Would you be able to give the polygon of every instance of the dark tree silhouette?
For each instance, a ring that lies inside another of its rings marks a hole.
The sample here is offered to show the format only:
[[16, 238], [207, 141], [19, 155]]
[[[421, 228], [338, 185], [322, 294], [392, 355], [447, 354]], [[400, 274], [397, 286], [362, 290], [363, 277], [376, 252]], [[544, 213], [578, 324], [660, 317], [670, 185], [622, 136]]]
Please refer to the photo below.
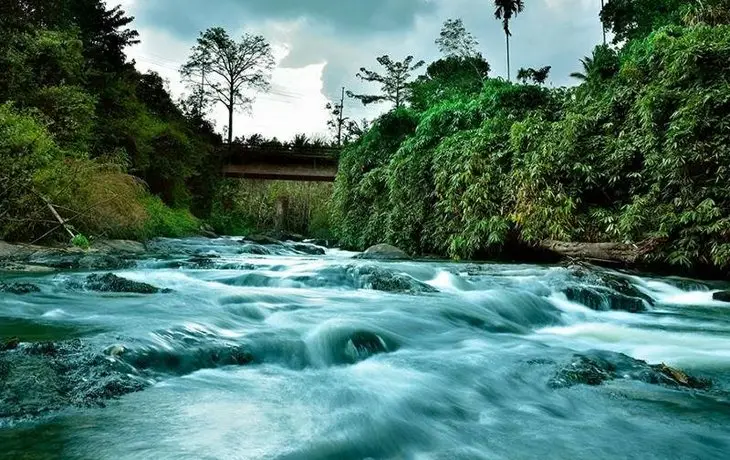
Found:
[[531, 81], [536, 84], [540, 85], [544, 84], [549, 76], [551, 70], [551, 66], [545, 66], [538, 69], [530, 68], [520, 68], [517, 74], [517, 79], [523, 83], [523, 84]]

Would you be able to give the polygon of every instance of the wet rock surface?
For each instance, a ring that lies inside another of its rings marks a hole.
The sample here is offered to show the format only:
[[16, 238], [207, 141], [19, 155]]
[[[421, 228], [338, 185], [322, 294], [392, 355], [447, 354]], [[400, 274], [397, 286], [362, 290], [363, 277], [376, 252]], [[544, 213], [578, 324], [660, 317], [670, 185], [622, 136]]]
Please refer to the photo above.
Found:
[[16, 344], [14, 348], [0, 352], [0, 419], [22, 419], [55, 411], [71, 406], [82, 407], [103, 407], [106, 401], [130, 393], [142, 390], [150, 383], [144, 379], [130, 374], [124, 365], [92, 351], [79, 340], [56, 343]]
[[639, 313], [647, 311], [649, 306], [653, 306], [655, 302], [652, 297], [644, 293], [632, 284], [627, 277], [621, 274], [596, 270], [581, 266], [572, 266], [567, 269], [581, 281], [580, 285], [573, 284], [564, 288], [563, 292], [569, 300], [582, 304], [594, 310], [601, 311], [607, 311], [612, 310]]
[[[154, 294], [171, 292], [168, 290], [162, 290], [152, 285], [145, 283], [133, 281], [110, 273], [104, 274], [89, 274], [81, 285], [82, 288], [89, 290], [98, 292], [119, 293]], [[79, 287], [79, 285], [72, 282], [69, 287]]]
[[96, 243], [92, 249], [86, 250], [74, 247], [50, 247], [21, 244], [11, 244], [0, 240], [0, 269], [8, 271], [31, 272], [72, 269], [77, 270], [112, 270], [129, 268], [135, 265], [132, 258], [142, 255], [145, 251], [145, 247], [141, 243], [119, 240], [111, 240], [103, 242]]
[[253, 234], [245, 237], [244, 240], [245, 243], [254, 243], [260, 245], [280, 245], [283, 243], [278, 239], [267, 235], [259, 234]]
[[266, 246], [258, 244], [253, 244], [247, 243], [242, 246], [239, 252], [240, 254], [263, 255], [271, 255], [272, 251], [267, 248]]
[[104, 407], [107, 402], [127, 394], [143, 390], [155, 382], [166, 378], [185, 375], [201, 369], [235, 365], [246, 365], [254, 362], [254, 357], [244, 346], [221, 343], [199, 343], [177, 344], [174, 351], [147, 347], [131, 350], [122, 345], [113, 345], [99, 352], [79, 339], [55, 342], [21, 343], [19, 339], [13, 337], [0, 344], [0, 425], [4, 422], [31, 418], [71, 407]]
[[326, 287], [349, 286], [355, 289], [367, 289], [386, 292], [414, 294], [439, 292], [435, 288], [405, 273], [371, 264], [351, 264], [344, 266], [334, 267], [320, 271], [317, 278], [301, 280], [314, 287]]
[[290, 247], [294, 250], [298, 252], [310, 255], [325, 255], [325, 250], [321, 247], [312, 244], [302, 243], [290, 244]]
[[713, 300], [724, 302], [729, 302], [730, 304], [730, 291], [721, 291], [713, 293]]
[[27, 283], [15, 282], [7, 283], [0, 281], [0, 293], [8, 293], [13, 294], [22, 295], [40, 292], [40, 288], [33, 284]]
[[357, 256], [358, 259], [373, 260], [408, 260], [412, 258], [407, 253], [396, 247], [388, 244], [379, 244], [369, 248], [365, 251]]
[[553, 388], [562, 388], [582, 384], [595, 386], [617, 379], [635, 380], [651, 384], [655, 384], [678, 388], [698, 389], [703, 390], [708, 389], [713, 385], [710, 380], [691, 376], [678, 369], [663, 364], [651, 365], [644, 361], [635, 359], [623, 354], [604, 351], [595, 350], [582, 354], [577, 354], [572, 357], [569, 363], [559, 369], [549, 382], [549, 386]]
[[629, 296], [617, 293], [607, 288], [597, 287], [584, 287], [576, 286], [567, 288], [563, 291], [568, 300], [580, 303], [594, 310], [601, 311], [617, 310], [635, 313], [645, 312], [647, 309], [644, 303], [643, 299]]

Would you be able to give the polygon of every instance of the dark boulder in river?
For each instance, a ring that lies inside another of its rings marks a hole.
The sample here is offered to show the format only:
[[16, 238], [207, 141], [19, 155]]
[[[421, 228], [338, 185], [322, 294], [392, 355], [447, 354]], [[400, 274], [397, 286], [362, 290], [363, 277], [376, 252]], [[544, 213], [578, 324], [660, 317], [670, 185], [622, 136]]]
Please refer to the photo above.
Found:
[[325, 250], [321, 247], [312, 244], [302, 243], [298, 243], [294, 244], [290, 244], [291, 248], [298, 252], [311, 255], [325, 255]]
[[0, 352], [0, 419], [22, 419], [62, 409], [69, 406], [86, 407], [103, 407], [107, 400], [144, 389], [149, 383], [141, 378], [131, 375], [124, 366], [100, 354], [92, 352], [78, 340], [68, 342], [56, 343], [18, 344], [6, 351]]
[[260, 245], [282, 245], [281, 241], [272, 237], [266, 235], [256, 234], [251, 234], [253, 235], [246, 236], [243, 243], [254, 243]]
[[388, 244], [379, 244], [369, 248], [364, 252], [355, 257], [360, 259], [377, 260], [407, 260], [412, 258], [407, 253], [396, 247]]
[[718, 291], [720, 292], [715, 292], [713, 295], [713, 300], [724, 302], [730, 302], [730, 291]]
[[580, 303], [594, 310], [603, 311], [615, 310], [636, 313], [645, 312], [648, 306], [654, 305], [654, 299], [633, 285], [628, 276], [620, 273], [602, 271], [580, 266], [570, 266], [569, 270], [571, 274], [580, 280], [580, 284], [572, 284], [563, 289], [563, 292], [570, 301]]
[[582, 304], [594, 310], [601, 311], [616, 310], [634, 313], [638, 313], [646, 311], [646, 307], [642, 299], [625, 295], [611, 291], [610, 289], [598, 287], [585, 287], [573, 286], [567, 288], [563, 291], [568, 300]]
[[20, 295], [28, 294], [33, 293], [40, 292], [40, 288], [34, 284], [26, 283], [5, 283], [0, 280], [0, 293], [8, 293]]
[[110, 273], [102, 275], [96, 274], [89, 275], [85, 281], [84, 287], [89, 290], [100, 292], [125, 293], [152, 294], [163, 292], [171, 292], [168, 290], [163, 290], [149, 284], [129, 280]]
[[412, 294], [423, 293], [434, 293], [439, 291], [435, 288], [420, 281], [405, 273], [394, 272], [375, 265], [352, 265], [347, 268], [347, 275], [350, 279], [353, 286], [359, 289], [370, 289], [378, 291], [397, 293], [408, 293]]
[[605, 382], [618, 379], [638, 380], [646, 383], [663, 385], [677, 388], [706, 389], [711, 388], [711, 381], [687, 375], [682, 371], [664, 364], [650, 365], [644, 361], [635, 359], [623, 354], [606, 351], [594, 350], [586, 353], [574, 355], [569, 363], [557, 371], [548, 384], [554, 388], [569, 387], [580, 384], [593, 385], [600, 385]]

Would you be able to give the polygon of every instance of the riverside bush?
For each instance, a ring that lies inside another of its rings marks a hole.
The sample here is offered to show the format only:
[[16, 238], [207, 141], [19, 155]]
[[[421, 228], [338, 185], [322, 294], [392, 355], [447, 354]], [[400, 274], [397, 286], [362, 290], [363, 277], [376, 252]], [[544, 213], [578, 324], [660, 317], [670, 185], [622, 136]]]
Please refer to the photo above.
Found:
[[378, 242], [390, 242], [413, 252], [442, 254], [460, 258], [502, 253], [516, 246], [530, 246], [546, 239], [593, 242], [610, 241], [644, 244], [652, 248], [648, 260], [686, 268], [708, 266], [730, 271], [730, 90], [726, 81], [730, 70], [730, 25], [699, 26], [668, 26], [626, 44], [619, 52], [598, 46], [582, 85], [569, 89], [552, 89], [488, 79], [477, 98], [448, 95], [445, 100], [421, 95], [421, 101], [436, 101], [421, 111], [402, 109], [380, 118], [366, 135], [344, 150], [334, 193], [333, 224], [338, 237], [350, 247], [361, 249]]
[[223, 181], [219, 187], [210, 218], [207, 222], [220, 234], [233, 235], [246, 235], [254, 231], [265, 231], [275, 227], [276, 206], [279, 199], [287, 203], [283, 230], [318, 238], [330, 238], [329, 200], [332, 194], [332, 184], [325, 183], [249, 180], [232, 179]]

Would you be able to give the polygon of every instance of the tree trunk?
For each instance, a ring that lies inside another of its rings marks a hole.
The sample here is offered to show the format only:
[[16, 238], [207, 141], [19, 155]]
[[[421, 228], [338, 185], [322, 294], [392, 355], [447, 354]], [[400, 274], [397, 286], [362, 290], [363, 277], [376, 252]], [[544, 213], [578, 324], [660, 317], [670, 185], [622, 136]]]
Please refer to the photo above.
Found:
[[506, 46], [507, 66], [507, 77], [508, 81], [511, 81], [510, 57], [510, 51], [509, 34], [510, 33], [506, 32]]
[[[607, 42], [606, 41], [606, 29], [605, 25], [601, 19], [602, 30], [603, 36], [603, 45], [605, 46]], [[603, 0], [601, 0], [601, 12], [602, 14], [604, 7], [605, 9], [605, 1]]]
[[228, 131], [228, 139], [229, 149], [231, 148], [233, 137], [233, 114], [234, 110], [232, 104], [229, 108], [229, 112]]

